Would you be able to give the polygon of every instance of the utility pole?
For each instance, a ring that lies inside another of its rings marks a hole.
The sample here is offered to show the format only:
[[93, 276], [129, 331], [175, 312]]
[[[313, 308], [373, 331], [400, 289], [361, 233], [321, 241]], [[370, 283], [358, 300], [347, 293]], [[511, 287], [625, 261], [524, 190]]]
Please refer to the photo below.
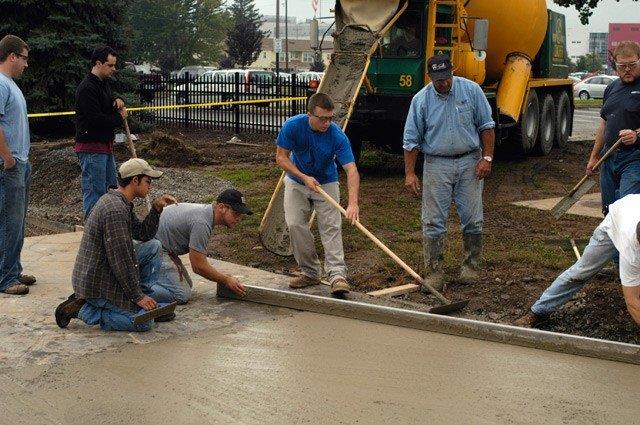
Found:
[[279, 82], [279, 57], [280, 53], [278, 43], [280, 43], [279, 39], [280, 39], [279, 25], [280, 17], [280, 0], [276, 0], [276, 20], [275, 33], [274, 44], [275, 58], [276, 75]]
[[285, 48], [286, 68], [286, 72], [290, 72], [289, 64], [288, 33], [288, 0], [285, 0]]

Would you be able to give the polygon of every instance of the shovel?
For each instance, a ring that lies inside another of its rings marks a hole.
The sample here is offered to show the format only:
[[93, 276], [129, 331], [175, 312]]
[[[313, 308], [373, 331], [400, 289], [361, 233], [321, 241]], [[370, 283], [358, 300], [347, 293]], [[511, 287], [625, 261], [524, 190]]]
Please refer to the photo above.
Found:
[[[552, 215], [557, 219], [558, 219], [572, 206], [582, 198], [596, 183], [593, 179], [589, 179], [589, 174], [586, 174], [567, 195], [556, 204], [551, 210]], [[606, 152], [594, 166], [594, 170], [598, 168], [622, 143], [622, 139], [618, 139], [614, 145], [609, 148]]]
[[[421, 277], [374, 235], [358, 221], [355, 221], [355, 226], [370, 239], [400, 266], [425, 287], [444, 305], [433, 307], [429, 310], [430, 313], [441, 314], [457, 311], [462, 309], [468, 304], [469, 300], [466, 300], [452, 303], [434, 288], [425, 282]], [[346, 217], [347, 214], [343, 207], [326, 193], [321, 187], [316, 186], [317, 191], [330, 203], [342, 213]]]
[[[123, 119], [124, 127], [126, 136], [127, 146], [130, 152], [131, 158], [137, 158], [137, 154], [132, 139], [129, 127], [127, 118]], [[148, 212], [151, 210], [151, 201], [148, 193], [145, 198], [145, 204]]]

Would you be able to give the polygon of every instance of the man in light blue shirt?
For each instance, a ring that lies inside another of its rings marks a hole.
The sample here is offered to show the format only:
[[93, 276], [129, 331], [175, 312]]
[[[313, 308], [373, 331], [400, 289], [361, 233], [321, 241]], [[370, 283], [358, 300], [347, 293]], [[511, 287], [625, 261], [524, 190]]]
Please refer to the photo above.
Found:
[[0, 217], [0, 291], [12, 295], [23, 295], [29, 292], [28, 285], [35, 283], [35, 277], [23, 275], [20, 255], [23, 245], [28, 193], [31, 176], [31, 167], [28, 161], [30, 138], [26, 101], [21, 91], [13, 80], [20, 77], [28, 65], [28, 46], [23, 40], [13, 35], [6, 35], [0, 42]]
[[[410, 192], [420, 197], [420, 182], [414, 171], [419, 150], [424, 153], [422, 204], [423, 249], [426, 273], [425, 283], [440, 291], [444, 286], [444, 275], [442, 271], [443, 248], [451, 200], [455, 202], [462, 226], [464, 249], [464, 259], [460, 274], [460, 281], [471, 282], [477, 279], [482, 247], [482, 226], [483, 222], [482, 199], [483, 179], [490, 174], [495, 139], [494, 126], [490, 106], [480, 86], [474, 82], [460, 77], [453, 77], [451, 61], [444, 55], [436, 55], [427, 61], [428, 74], [433, 81], [416, 94], [412, 100], [404, 130], [403, 144], [405, 163], [405, 185]], [[425, 284], [423, 291], [429, 291]]]

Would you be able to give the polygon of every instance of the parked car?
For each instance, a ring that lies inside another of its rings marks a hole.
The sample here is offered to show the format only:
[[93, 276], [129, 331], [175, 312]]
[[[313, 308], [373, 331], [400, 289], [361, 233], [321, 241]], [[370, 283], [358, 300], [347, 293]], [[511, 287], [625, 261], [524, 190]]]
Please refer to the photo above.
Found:
[[301, 72], [296, 74], [298, 82], [302, 82], [307, 83], [313, 80], [315, 80], [319, 83], [322, 79], [324, 75], [324, 72], [305, 71], [307, 72]]
[[616, 76], [598, 75], [586, 79], [577, 83], [573, 86], [574, 96], [581, 99], [602, 98], [606, 87], [619, 77]]
[[579, 82], [589, 76], [589, 73], [585, 71], [581, 71], [579, 72], [574, 72], [569, 74], [569, 78], [571, 78], [573, 77], [578, 79]]
[[216, 70], [216, 68], [212, 66], [190, 65], [191, 66], [186, 66], [182, 68], [174, 74], [176, 79], [184, 79], [188, 74], [190, 82], [195, 80], [204, 74], [208, 72]]
[[[238, 74], [240, 79], [240, 100], [247, 100], [253, 98], [267, 98], [275, 92], [275, 75], [272, 71], [268, 71], [253, 69], [241, 70], [243, 69], [230, 69], [226, 70], [218, 70], [205, 72], [193, 82], [175, 87], [176, 93], [176, 102], [180, 104], [189, 103], [201, 103], [224, 102], [234, 99], [236, 94], [236, 90], [235, 83], [236, 79], [235, 75]], [[258, 104], [261, 106], [268, 106], [269, 102]]]
[[129, 69], [136, 73], [140, 77], [139, 93], [142, 101], [149, 102], [153, 100], [156, 92], [165, 89], [165, 78], [160, 72], [160, 68], [149, 64], [135, 64], [131, 62], [124, 62], [124, 69]]
[[577, 77], [569, 75], [568, 78], [568, 79], [572, 80], [573, 84], [574, 85], [579, 82], [581, 81], [581, 79]]

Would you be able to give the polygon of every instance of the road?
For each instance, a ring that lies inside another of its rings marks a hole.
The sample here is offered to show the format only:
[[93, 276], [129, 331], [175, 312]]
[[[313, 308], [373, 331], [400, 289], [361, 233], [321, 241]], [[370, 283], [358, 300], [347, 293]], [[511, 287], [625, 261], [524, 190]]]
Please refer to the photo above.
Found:
[[570, 140], [593, 140], [595, 136], [595, 133], [600, 121], [600, 108], [581, 108], [575, 110], [573, 124], [573, 133]]

